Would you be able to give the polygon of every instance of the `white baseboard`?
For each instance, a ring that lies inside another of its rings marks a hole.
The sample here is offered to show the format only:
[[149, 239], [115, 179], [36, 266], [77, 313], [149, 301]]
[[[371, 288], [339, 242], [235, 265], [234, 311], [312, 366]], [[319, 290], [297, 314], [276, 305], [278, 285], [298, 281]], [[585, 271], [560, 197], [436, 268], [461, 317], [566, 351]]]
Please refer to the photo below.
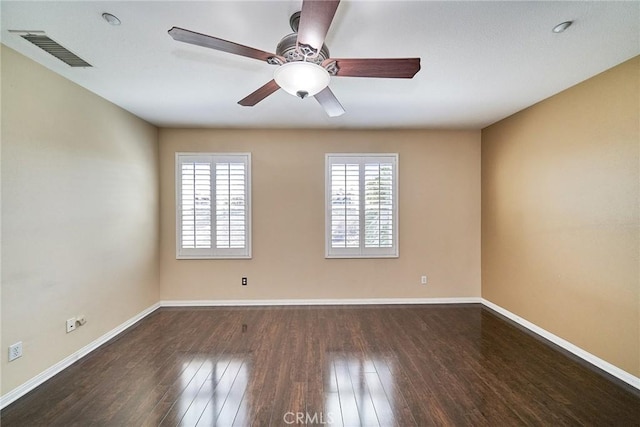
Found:
[[147, 316], [159, 308], [160, 304], [156, 303], [129, 319], [123, 323], [62, 360], [11, 391], [0, 397], [0, 409], [2, 409], [49, 379], [110, 340]]
[[588, 362], [600, 369], [606, 372], [640, 390], [640, 378], [633, 375], [590, 353], [562, 338], [534, 324], [499, 306], [483, 298], [481, 300], [482, 304], [524, 327]]
[[285, 299], [263, 300], [165, 300], [160, 302], [160, 307], [205, 307], [228, 306], [293, 306], [297, 305], [301, 306], [318, 305], [376, 305], [419, 304], [451, 304], [474, 303], [482, 303], [481, 297], [454, 297], [452, 298], [380, 298], [358, 299]]

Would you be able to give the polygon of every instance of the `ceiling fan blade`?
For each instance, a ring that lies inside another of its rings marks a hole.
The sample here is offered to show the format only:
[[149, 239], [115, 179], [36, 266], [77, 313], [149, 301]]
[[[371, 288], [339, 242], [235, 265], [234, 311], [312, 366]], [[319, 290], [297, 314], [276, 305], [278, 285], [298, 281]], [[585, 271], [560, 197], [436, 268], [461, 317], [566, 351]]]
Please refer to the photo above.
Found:
[[274, 79], [267, 83], [246, 97], [237, 103], [243, 106], [253, 106], [267, 97], [276, 91], [280, 88]]
[[318, 51], [322, 48], [327, 33], [339, 4], [340, 0], [304, 0], [302, 6], [299, 23], [297, 40], [298, 44], [308, 45]]
[[277, 55], [270, 53], [211, 36], [176, 27], [172, 27], [168, 32], [174, 40], [196, 45], [251, 58], [265, 61]]
[[416, 73], [420, 70], [420, 58], [402, 58], [380, 59], [338, 59], [330, 58], [324, 62], [335, 61], [338, 68], [336, 76], [349, 77], [367, 77], [390, 78], [413, 78]]
[[323, 108], [329, 117], [335, 117], [340, 116], [346, 112], [343, 107], [328, 86], [324, 89], [315, 95], [314, 96]]

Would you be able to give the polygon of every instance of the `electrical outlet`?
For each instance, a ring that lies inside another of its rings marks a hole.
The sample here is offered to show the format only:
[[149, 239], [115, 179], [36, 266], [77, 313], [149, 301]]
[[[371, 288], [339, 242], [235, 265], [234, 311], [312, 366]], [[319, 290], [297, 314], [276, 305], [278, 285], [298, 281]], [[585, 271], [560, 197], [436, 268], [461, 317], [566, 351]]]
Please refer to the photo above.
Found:
[[425, 275], [421, 276], [421, 284], [426, 285], [427, 283], [427, 276], [423, 276]]
[[66, 332], [69, 333], [75, 330], [76, 328], [76, 318], [74, 317], [75, 318], [71, 318], [66, 321]]
[[76, 324], [77, 326], [81, 326], [85, 324], [86, 324], [86, 319], [84, 315], [80, 315], [76, 317]]
[[10, 362], [22, 356], [23, 351], [22, 346], [22, 342], [18, 342], [8, 347], [10, 348], [9, 349], [9, 362]]
[[247, 277], [242, 277], [241, 285], [242, 284], [244, 286], [248, 285], [247, 284]]

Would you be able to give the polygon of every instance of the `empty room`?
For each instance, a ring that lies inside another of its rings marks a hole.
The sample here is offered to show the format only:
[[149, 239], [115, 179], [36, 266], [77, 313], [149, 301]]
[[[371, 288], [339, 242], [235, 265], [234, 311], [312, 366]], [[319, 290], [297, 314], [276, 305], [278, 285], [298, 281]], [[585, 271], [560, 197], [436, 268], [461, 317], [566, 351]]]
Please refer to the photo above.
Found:
[[393, 426], [640, 425], [640, 2], [325, 0], [202, 1], [4, 1], [0, 2], [1, 354], [0, 422], [3, 426]]

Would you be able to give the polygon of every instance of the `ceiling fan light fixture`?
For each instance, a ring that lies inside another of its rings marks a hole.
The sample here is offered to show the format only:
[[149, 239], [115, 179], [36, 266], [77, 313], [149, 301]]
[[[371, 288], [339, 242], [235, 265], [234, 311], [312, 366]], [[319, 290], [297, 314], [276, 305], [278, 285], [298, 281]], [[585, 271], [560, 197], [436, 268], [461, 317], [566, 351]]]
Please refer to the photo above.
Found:
[[330, 74], [322, 67], [313, 63], [301, 61], [286, 63], [278, 67], [274, 73], [274, 79], [280, 88], [293, 95], [302, 98], [315, 95], [327, 87], [330, 81]]

